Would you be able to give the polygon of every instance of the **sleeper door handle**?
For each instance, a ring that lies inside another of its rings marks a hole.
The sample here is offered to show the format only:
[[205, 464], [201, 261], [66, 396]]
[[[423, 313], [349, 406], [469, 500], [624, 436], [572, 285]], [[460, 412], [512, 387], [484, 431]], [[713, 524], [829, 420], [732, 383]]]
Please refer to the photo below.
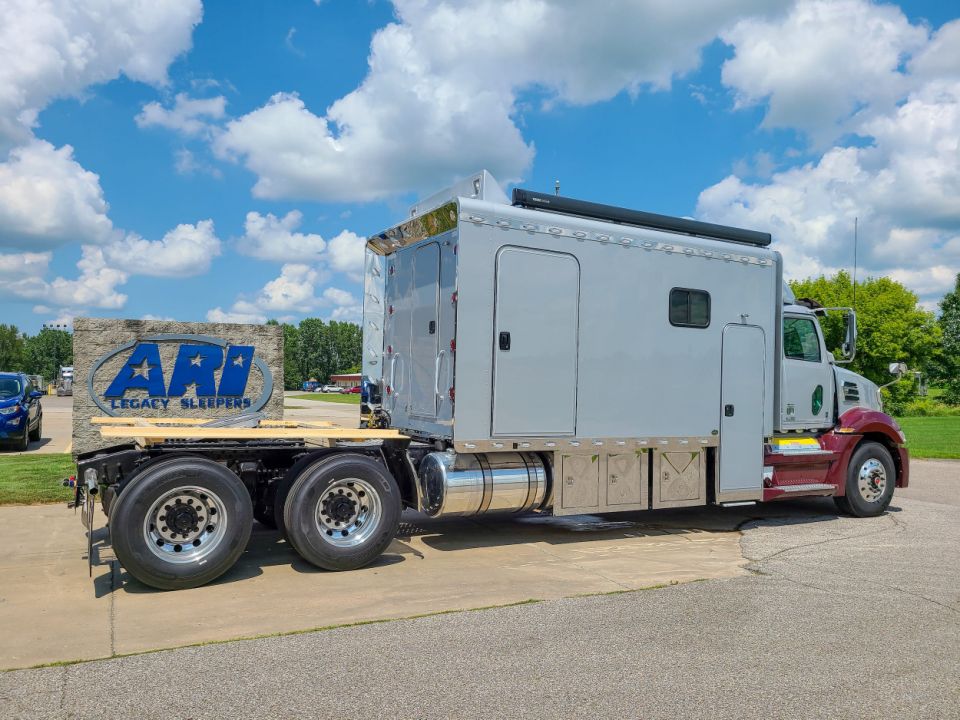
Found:
[[727, 417], [734, 417], [734, 404], [727, 404], [724, 408], [724, 415]]
[[511, 337], [510, 332], [506, 331], [501, 331], [499, 334], [499, 349], [502, 351], [509, 351], [511, 346]]

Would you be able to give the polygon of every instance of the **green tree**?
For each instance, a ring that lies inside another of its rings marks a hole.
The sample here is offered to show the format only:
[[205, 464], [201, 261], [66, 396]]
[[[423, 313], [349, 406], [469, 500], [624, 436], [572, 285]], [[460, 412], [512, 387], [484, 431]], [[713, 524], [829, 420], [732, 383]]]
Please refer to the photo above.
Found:
[[51, 382], [58, 376], [60, 366], [69, 366], [73, 364], [73, 337], [71, 333], [61, 330], [44, 328], [37, 335], [27, 338], [25, 342], [24, 359], [25, 371], [29, 374], [41, 375], [45, 382]]
[[288, 323], [283, 323], [284, 343], [284, 376], [286, 389], [301, 389], [303, 381], [307, 379], [302, 373], [298, 359], [300, 355], [300, 334], [297, 327]]
[[946, 391], [944, 397], [945, 401], [952, 404], [960, 404], [960, 273], [958, 273], [953, 291], [946, 294], [939, 306], [941, 313], [938, 323], [942, 336], [942, 351], [938, 362], [939, 378], [944, 384]]
[[[890, 362], [905, 362], [912, 369], [924, 368], [939, 351], [941, 340], [941, 330], [933, 314], [919, 306], [917, 296], [901, 284], [888, 278], [869, 278], [857, 284], [856, 305], [858, 324], [857, 356], [849, 368], [882, 385], [892, 380], [887, 369]], [[798, 298], [810, 298], [829, 306], [853, 306], [853, 285], [849, 274], [843, 270], [831, 277], [821, 277], [791, 282], [791, 287]], [[833, 350], [840, 346], [843, 334], [842, 319], [839, 313], [831, 313], [822, 323], [828, 348]], [[895, 404], [901, 402], [916, 390], [908, 383], [902, 382], [890, 387], [888, 395]]]
[[24, 339], [17, 327], [13, 325], [0, 324], [0, 372], [7, 371], [19, 371], [23, 370], [24, 350]]

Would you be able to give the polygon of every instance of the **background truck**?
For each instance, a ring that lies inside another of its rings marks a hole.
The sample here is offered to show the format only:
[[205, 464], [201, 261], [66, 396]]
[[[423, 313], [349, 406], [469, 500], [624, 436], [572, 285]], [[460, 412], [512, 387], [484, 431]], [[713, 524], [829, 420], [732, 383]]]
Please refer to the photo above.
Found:
[[[903, 433], [883, 411], [877, 385], [839, 366], [853, 356], [856, 340], [855, 313], [797, 301], [784, 282], [781, 256], [769, 248], [770, 234], [606, 206], [517, 189], [510, 201], [488, 173], [482, 172], [412, 207], [409, 219], [369, 239], [366, 263], [363, 366], [369, 414], [367, 429], [308, 427], [283, 422], [246, 427], [209, 426], [133, 427], [101, 418], [103, 436], [141, 440], [78, 458], [77, 503], [102, 497], [117, 558], [136, 579], [160, 588], [190, 587], [212, 580], [233, 565], [247, 543], [253, 518], [278, 527], [304, 559], [333, 571], [361, 567], [378, 557], [394, 537], [404, 506], [434, 516], [543, 512], [559, 515], [750, 503], [805, 496], [833, 496], [840, 510], [861, 517], [884, 512], [896, 487], [908, 485], [908, 460]], [[816, 314], [832, 310], [845, 313], [847, 334], [839, 360], [826, 348]]]
[[56, 393], [58, 397], [63, 396], [72, 396], [73, 370], [73, 366], [63, 366], [59, 368], [58, 375], [56, 382]]

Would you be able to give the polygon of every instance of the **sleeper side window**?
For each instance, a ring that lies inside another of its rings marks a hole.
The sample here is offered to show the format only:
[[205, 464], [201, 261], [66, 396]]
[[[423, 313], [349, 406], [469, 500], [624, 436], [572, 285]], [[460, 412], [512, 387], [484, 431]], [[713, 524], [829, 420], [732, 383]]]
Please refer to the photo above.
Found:
[[673, 288], [670, 293], [669, 300], [669, 320], [672, 325], [680, 327], [705, 328], [710, 325], [710, 295], [706, 291], [682, 288]]
[[820, 344], [814, 320], [806, 318], [785, 317], [783, 329], [783, 345], [785, 357], [800, 360], [819, 363], [821, 359]]

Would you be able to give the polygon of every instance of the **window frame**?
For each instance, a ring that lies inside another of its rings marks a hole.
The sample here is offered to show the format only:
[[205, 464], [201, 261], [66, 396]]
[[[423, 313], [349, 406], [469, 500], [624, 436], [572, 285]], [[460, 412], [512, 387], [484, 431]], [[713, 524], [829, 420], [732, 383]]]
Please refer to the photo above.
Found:
[[[712, 321], [712, 301], [710, 293], [703, 289], [683, 287], [671, 287], [668, 297], [668, 321], [672, 326], [676, 327], [698, 329], [705, 329], [709, 328]], [[687, 322], [683, 323], [679, 322], [675, 322], [672, 316], [672, 298], [674, 293], [679, 291], [687, 293], [687, 315], [689, 318], [690, 310], [690, 293], [698, 293], [706, 296], [706, 308], [707, 320], [706, 324], [699, 324]]]
[[[820, 333], [819, 324], [815, 318], [802, 315], [790, 315], [784, 314], [782, 322], [781, 333], [784, 360], [792, 360], [817, 364], [822, 364], [825, 358], [824, 347], [824, 343]], [[817, 340], [818, 360], [812, 360], [805, 357], [798, 357], [787, 354], [785, 338], [785, 325], [788, 320], [797, 320], [809, 322], [813, 327], [813, 333]]]

